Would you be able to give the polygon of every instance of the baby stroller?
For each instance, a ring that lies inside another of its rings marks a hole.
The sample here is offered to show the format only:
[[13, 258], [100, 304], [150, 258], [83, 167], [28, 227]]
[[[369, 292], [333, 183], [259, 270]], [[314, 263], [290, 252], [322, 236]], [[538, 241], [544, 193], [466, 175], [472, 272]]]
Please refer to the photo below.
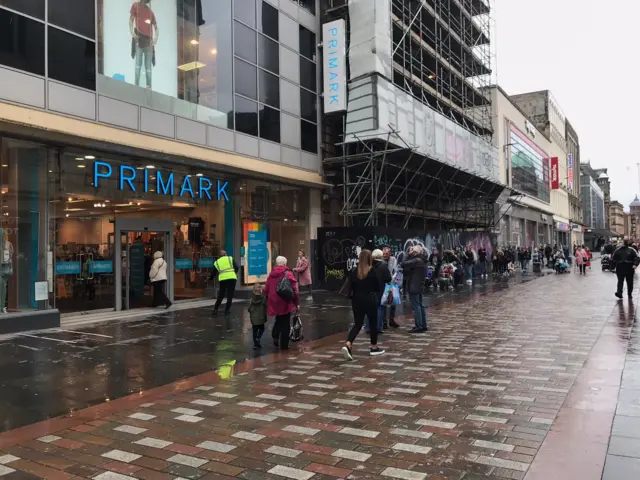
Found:
[[425, 288], [430, 289], [435, 284], [434, 279], [434, 273], [435, 269], [433, 265], [428, 265], [426, 269], [425, 284]]
[[441, 291], [445, 291], [448, 289], [453, 287], [453, 280], [454, 266], [451, 264], [443, 264], [438, 280], [438, 284]]
[[555, 261], [554, 267], [557, 274], [565, 273], [567, 272], [569, 267], [568, 263], [565, 258], [564, 255], [557, 255]]

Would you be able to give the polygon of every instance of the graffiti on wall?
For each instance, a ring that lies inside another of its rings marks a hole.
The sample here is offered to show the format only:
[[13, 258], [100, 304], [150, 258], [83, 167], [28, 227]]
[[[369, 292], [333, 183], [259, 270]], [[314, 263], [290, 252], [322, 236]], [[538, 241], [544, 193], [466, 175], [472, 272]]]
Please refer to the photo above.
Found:
[[408, 258], [411, 247], [421, 247], [427, 259], [431, 254], [437, 254], [447, 249], [470, 248], [476, 256], [479, 249], [484, 248], [489, 258], [496, 248], [497, 242], [497, 235], [486, 232], [450, 231], [444, 233], [422, 232], [415, 232], [399, 229], [390, 229], [378, 227], [361, 228], [351, 227], [340, 227], [336, 228], [322, 228], [318, 230], [318, 240], [320, 252], [318, 263], [321, 282], [329, 289], [339, 288], [347, 274], [357, 266], [357, 259], [362, 249], [366, 248], [371, 250], [389, 248], [393, 256], [401, 263]]

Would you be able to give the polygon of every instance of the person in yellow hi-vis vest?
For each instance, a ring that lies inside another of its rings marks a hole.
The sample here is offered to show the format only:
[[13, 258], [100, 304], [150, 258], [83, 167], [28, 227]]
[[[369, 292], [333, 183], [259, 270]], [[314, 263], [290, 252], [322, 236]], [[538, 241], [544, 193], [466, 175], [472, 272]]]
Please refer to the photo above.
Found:
[[228, 315], [231, 307], [235, 290], [237, 279], [238, 266], [232, 257], [227, 255], [226, 251], [222, 250], [219, 257], [214, 263], [214, 267], [218, 274], [219, 288], [213, 314], [216, 315], [224, 297], [226, 296], [227, 300], [225, 307], [225, 315]]

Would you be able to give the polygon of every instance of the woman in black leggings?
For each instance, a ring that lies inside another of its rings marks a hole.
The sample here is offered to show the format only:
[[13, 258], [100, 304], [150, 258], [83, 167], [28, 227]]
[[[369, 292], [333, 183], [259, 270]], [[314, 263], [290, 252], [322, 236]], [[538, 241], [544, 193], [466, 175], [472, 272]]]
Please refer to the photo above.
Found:
[[[365, 249], [361, 251], [358, 262], [357, 268], [350, 273], [350, 277], [352, 300], [352, 306], [354, 318], [354, 324], [349, 333], [347, 341], [342, 350], [346, 359], [353, 360], [352, 349], [353, 342], [362, 328], [364, 323], [365, 315], [369, 318], [370, 325], [377, 325], [378, 308], [380, 301], [379, 292], [381, 291], [379, 278], [372, 266], [372, 256], [371, 251]], [[372, 328], [370, 334], [371, 347], [370, 350], [370, 355], [374, 356], [383, 354], [384, 350], [380, 349], [377, 345], [377, 339], [378, 333], [376, 328]]]

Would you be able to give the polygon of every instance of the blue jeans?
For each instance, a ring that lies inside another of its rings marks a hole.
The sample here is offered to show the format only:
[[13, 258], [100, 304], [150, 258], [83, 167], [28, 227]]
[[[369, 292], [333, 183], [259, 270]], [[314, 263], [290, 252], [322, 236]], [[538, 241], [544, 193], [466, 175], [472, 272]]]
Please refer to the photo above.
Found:
[[422, 293], [416, 294], [411, 294], [410, 292], [409, 296], [414, 316], [415, 322], [415, 327], [422, 330], [427, 330], [427, 319], [425, 309], [423, 302], [423, 297]]
[[472, 280], [473, 276], [473, 264], [465, 264], [464, 267], [465, 272], [466, 276], [466, 280]]

